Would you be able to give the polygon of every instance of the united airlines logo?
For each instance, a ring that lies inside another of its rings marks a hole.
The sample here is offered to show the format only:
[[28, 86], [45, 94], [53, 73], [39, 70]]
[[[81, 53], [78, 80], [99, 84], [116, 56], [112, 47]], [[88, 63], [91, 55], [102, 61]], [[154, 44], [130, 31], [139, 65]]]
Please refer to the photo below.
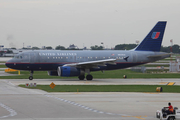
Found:
[[153, 39], [157, 39], [159, 37], [160, 33], [161, 32], [153, 32], [151, 38]]
[[74, 53], [39, 53], [40, 56], [76, 56], [78, 54]]

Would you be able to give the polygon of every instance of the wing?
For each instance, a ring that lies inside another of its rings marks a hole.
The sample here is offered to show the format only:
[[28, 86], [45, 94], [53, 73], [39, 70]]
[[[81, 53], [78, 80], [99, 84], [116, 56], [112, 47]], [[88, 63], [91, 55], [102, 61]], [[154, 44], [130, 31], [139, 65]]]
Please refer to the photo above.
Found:
[[115, 59], [107, 59], [103, 60], [91, 61], [86, 62], [82, 62], [70, 64], [66, 64], [62, 66], [71, 66], [79, 68], [83, 68], [87, 69], [94, 68], [99, 68], [99, 66], [106, 66], [106, 64], [111, 64], [116, 65], [115, 61], [117, 60]]

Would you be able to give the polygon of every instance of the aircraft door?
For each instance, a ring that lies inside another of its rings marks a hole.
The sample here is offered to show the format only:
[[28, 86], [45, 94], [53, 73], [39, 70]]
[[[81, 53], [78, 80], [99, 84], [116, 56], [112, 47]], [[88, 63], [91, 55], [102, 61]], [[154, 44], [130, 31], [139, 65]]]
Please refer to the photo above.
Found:
[[76, 62], [76, 56], [74, 56], [74, 60], [72, 61]]
[[137, 62], [137, 54], [132, 52], [131, 54], [133, 59], [132, 62]]

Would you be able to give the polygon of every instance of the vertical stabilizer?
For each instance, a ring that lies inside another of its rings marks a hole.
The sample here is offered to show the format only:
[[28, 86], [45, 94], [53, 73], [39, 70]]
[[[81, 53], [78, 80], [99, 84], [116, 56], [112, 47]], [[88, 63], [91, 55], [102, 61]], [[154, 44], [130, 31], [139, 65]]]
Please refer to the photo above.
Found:
[[166, 21], [159, 21], [149, 33], [144, 39], [135, 49], [135, 51], [152, 51], [159, 52], [161, 48], [161, 45], [163, 38], [166, 25]]

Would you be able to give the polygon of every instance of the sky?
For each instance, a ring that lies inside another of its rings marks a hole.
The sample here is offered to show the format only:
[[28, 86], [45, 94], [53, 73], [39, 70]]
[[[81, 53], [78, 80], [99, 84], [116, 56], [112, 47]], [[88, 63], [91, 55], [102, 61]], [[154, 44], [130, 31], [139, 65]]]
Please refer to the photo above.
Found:
[[164, 37], [162, 44], [164, 46], [171, 46], [170, 40], [173, 39], [173, 44], [177, 44], [180, 45], [179, 35], [180, 27], [180, 0], [0, 0], [0, 45], [4, 45], [5, 48], [9, 48], [13, 47], [20, 48], [30, 46], [42, 47], [43, 46], [51, 46], [54, 48], [59, 45], [67, 47], [71, 44], [74, 44], [81, 48], [85, 47], [90, 48], [90, 46], [98, 45], [102, 45], [107, 48], [112, 48], [118, 44], [133, 44], [137, 41], [141, 42], [148, 33], [154, 26], [158, 21], [167, 21], [167, 24]]

